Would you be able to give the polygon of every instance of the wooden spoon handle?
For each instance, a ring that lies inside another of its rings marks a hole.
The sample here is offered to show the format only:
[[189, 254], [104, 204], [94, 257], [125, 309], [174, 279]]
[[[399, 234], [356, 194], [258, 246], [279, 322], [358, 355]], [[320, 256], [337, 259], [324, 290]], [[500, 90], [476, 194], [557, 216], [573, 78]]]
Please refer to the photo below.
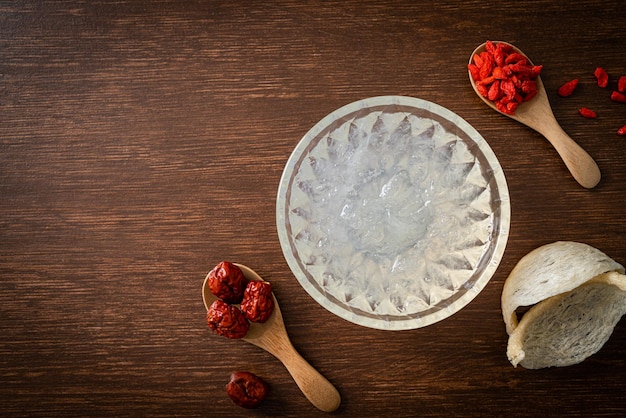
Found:
[[555, 122], [545, 125], [545, 129], [541, 132], [553, 146], [561, 157], [565, 164], [576, 181], [585, 188], [593, 188], [598, 184], [601, 178], [601, 173], [596, 163], [590, 155], [580, 146], [567, 135], [554, 119]]
[[274, 354], [285, 366], [302, 392], [313, 405], [322, 411], [327, 412], [335, 411], [339, 406], [341, 402], [341, 398], [339, 393], [335, 387], [300, 355], [289, 342]]
[[593, 158], [563, 130], [553, 114], [545, 88], [540, 77], [537, 77], [537, 84], [539, 92], [532, 102], [525, 103], [512, 118], [528, 126], [543, 135], [553, 146], [576, 181], [585, 188], [593, 188], [598, 184], [601, 178], [601, 173]]

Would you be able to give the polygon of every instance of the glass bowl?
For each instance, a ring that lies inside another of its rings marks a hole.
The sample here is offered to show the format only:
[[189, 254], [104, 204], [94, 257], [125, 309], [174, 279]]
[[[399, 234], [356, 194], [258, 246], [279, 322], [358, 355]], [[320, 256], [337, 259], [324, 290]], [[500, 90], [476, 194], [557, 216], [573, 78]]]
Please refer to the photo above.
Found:
[[463, 308], [485, 287], [498, 266], [506, 246], [510, 222], [510, 204], [506, 179], [497, 158], [483, 137], [463, 119], [446, 108], [421, 99], [399, 96], [381, 96], [362, 100], [346, 105], [328, 115], [311, 128], [296, 146], [285, 167], [278, 190], [276, 216], [279, 239], [285, 258], [298, 281], [314, 300], [341, 318], [366, 327], [389, 330], [403, 330], [424, 327], [446, 318]]

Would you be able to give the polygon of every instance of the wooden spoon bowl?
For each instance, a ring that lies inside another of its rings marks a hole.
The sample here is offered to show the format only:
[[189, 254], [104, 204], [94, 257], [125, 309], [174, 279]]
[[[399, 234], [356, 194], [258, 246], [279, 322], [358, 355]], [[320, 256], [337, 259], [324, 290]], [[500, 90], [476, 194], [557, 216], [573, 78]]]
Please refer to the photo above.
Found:
[[[275, 306], [270, 318], [264, 323], [251, 323], [250, 328], [243, 340], [267, 351], [283, 363], [304, 395], [314, 406], [323, 411], [328, 412], [336, 411], [341, 402], [341, 397], [336, 388], [322, 375], [309, 364], [294, 348], [288, 336], [278, 302], [273, 294]], [[208, 285], [208, 274], [202, 287], [203, 300], [207, 311], [217, 297], [212, 294]], [[254, 271], [245, 265], [235, 263], [242, 271], [245, 277], [249, 280], [260, 281], [264, 280]]]
[[[560, 156], [576, 181], [585, 188], [593, 188], [599, 183], [601, 176], [598, 166], [589, 154], [566, 134], [560, 126], [553, 114], [545, 88], [540, 77], [536, 79], [538, 92], [532, 99], [519, 105], [514, 115], [507, 114], [498, 110], [493, 102], [484, 97], [478, 92], [475, 82], [470, 74], [470, 82], [477, 95], [490, 107], [498, 112], [515, 120], [533, 129], [544, 136], [552, 145]], [[470, 64], [474, 55], [486, 51], [485, 42], [474, 50], [470, 56]], [[501, 43], [509, 45], [517, 52], [523, 55], [532, 63], [530, 59], [520, 50], [513, 45], [500, 41], [494, 41], [495, 44]]]

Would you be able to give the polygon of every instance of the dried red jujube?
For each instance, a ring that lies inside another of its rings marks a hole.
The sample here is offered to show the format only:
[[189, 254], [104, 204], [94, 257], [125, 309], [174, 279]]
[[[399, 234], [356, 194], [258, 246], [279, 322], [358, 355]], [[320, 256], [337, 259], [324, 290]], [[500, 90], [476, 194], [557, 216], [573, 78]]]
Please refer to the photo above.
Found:
[[267, 321], [273, 312], [274, 306], [274, 299], [272, 295], [272, 287], [269, 282], [261, 281], [250, 281], [246, 287], [240, 308], [246, 318], [252, 322], [258, 322], [263, 323]]
[[269, 385], [263, 380], [261, 378], [250, 372], [236, 372], [231, 374], [229, 383], [226, 386], [226, 391], [231, 400], [238, 406], [250, 409], [258, 407], [262, 401], [266, 398], [269, 390]]
[[247, 284], [247, 280], [239, 267], [227, 261], [222, 261], [209, 273], [208, 282], [209, 287], [212, 293], [227, 303], [240, 303], [243, 297], [244, 291]]
[[238, 307], [233, 305], [230, 305], [221, 300], [216, 300], [211, 305], [208, 310], [206, 318], [208, 326], [218, 334], [231, 339], [239, 339], [244, 337], [248, 332], [250, 325], [248, 321]]

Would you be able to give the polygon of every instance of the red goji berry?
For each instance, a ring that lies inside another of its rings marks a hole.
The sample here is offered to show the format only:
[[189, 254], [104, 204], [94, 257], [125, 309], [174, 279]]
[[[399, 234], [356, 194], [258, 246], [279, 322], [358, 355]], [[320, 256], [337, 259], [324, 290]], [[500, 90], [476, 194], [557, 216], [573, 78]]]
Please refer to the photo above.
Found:
[[501, 66], [498, 66], [493, 69], [492, 76], [496, 79], [501, 80], [507, 77], [507, 76], [504, 70]]
[[538, 77], [540, 74], [543, 68], [543, 65], [535, 65], [531, 67], [533, 77]]
[[509, 79], [505, 80], [501, 80], [500, 87], [503, 93], [503, 94], [507, 96], [507, 98], [512, 99], [514, 98], [516, 93], [516, 89], [513, 81]]
[[494, 76], [490, 76], [483, 78], [477, 83], [486, 86], [490, 85], [492, 83], [496, 80]]
[[612, 100], [619, 103], [626, 103], [626, 94], [621, 93], [617, 91], [613, 91], [611, 95], [611, 100]]
[[496, 81], [491, 84], [491, 85], [488, 91], [488, 93], [487, 98], [492, 101], [494, 101], [501, 97], [502, 92], [500, 88], [500, 81]]
[[511, 113], [509, 114], [514, 114], [517, 109], [517, 108], [519, 105], [519, 103], [517, 102], [511, 102], [506, 105], [507, 110]]
[[513, 85], [517, 88], [521, 88], [521, 85], [522, 81], [518, 76], [517, 74], [512, 74], [509, 78], [513, 83]]
[[506, 55], [506, 53], [500, 48], [496, 48], [496, 50], [494, 53], [494, 58], [495, 62], [498, 67], [501, 67], [505, 65]]
[[512, 46], [506, 44], [501, 43], [497, 44], [496, 48], [493, 54], [497, 65], [501, 67], [505, 65], [506, 58], [510, 52], [511, 53], [513, 49]]
[[573, 93], [579, 82], [579, 80], [578, 79], [574, 79], [565, 83], [559, 88], [557, 92], [559, 96], [563, 97], [567, 97], [573, 94]]
[[521, 83], [520, 87], [523, 93], [527, 94], [536, 94], [537, 86], [537, 85], [536, 81], [530, 80], [525, 80]]
[[516, 52], [511, 45], [500, 43], [496, 44], [488, 40], [485, 45], [485, 50], [473, 56], [471, 61], [468, 65], [468, 70], [472, 79], [474, 80], [477, 92], [482, 96], [494, 102], [497, 108], [502, 112], [513, 115], [518, 105], [537, 95], [537, 84], [535, 80], [541, 73], [543, 66], [533, 66], [523, 54]]
[[593, 111], [587, 108], [584, 108], [584, 107], [578, 110], [581, 116], [592, 119], [596, 118], [597, 116], [596, 112]]
[[605, 69], [601, 67], [597, 67], [595, 71], [594, 72], [594, 76], [596, 77], [598, 86], [602, 88], [603, 88], [607, 87], [608, 83], [608, 75]]
[[626, 136], [626, 125], [622, 126], [622, 127], [618, 129], [617, 134], [619, 135]]
[[626, 93], [626, 76], [621, 76], [618, 81], [618, 91], [624, 93]]
[[486, 98], [488, 94], [488, 90], [486, 86], [482, 84], [476, 84], [476, 89], [480, 95]]
[[487, 52], [493, 55], [495, 54], [497, 46], [492, 41], [488, 40], [487, 40], [485, 44], [485, 48]]
[[519, 61], [518, 62], [510, 64], [509, 65], [510, 70], [514, 73], [519, 77], [520, 76], [524, 77], [531, 78], [534, 76], [533, 70], [531, 66], [527, 65], [527, 62], [523, 62]]
[[514, 63], [519, 64], [526, 65], [528, 62], [527, 58], [523, 55], [518, 53], [511, 53], [506, 57], [505, 62], [507, 64], [512, 64]]
[[512, 112], [508, 109], [506, 104], [502, 103], [502, 101], [496, 101], [495, 104], [497, 109], [502, 112], [508, 114], [513, 115], [514, 113], [514, 111]]
[[483, 59], [481, 58], [479, 54], [474, 54], [473, 58], [472, 58], [474, 63], [478, 68], [482, 67], [483, 63]]
[[492, 72], [495, 65], [495, 60], [492, 55], [491, 55], [485, 51], [481, 53], [481, 57], [483, 61], [483, 63], [481, 67], [480, 68], [480, 74], [481, 78], [484, 78], [489, 76]]
[[480, 80], [479, 71], [479, 67], [475, 64], [471, 63], [473, 64], [468, 64], [468, 69], [472, 78], [474, 81], [478, 81]]

